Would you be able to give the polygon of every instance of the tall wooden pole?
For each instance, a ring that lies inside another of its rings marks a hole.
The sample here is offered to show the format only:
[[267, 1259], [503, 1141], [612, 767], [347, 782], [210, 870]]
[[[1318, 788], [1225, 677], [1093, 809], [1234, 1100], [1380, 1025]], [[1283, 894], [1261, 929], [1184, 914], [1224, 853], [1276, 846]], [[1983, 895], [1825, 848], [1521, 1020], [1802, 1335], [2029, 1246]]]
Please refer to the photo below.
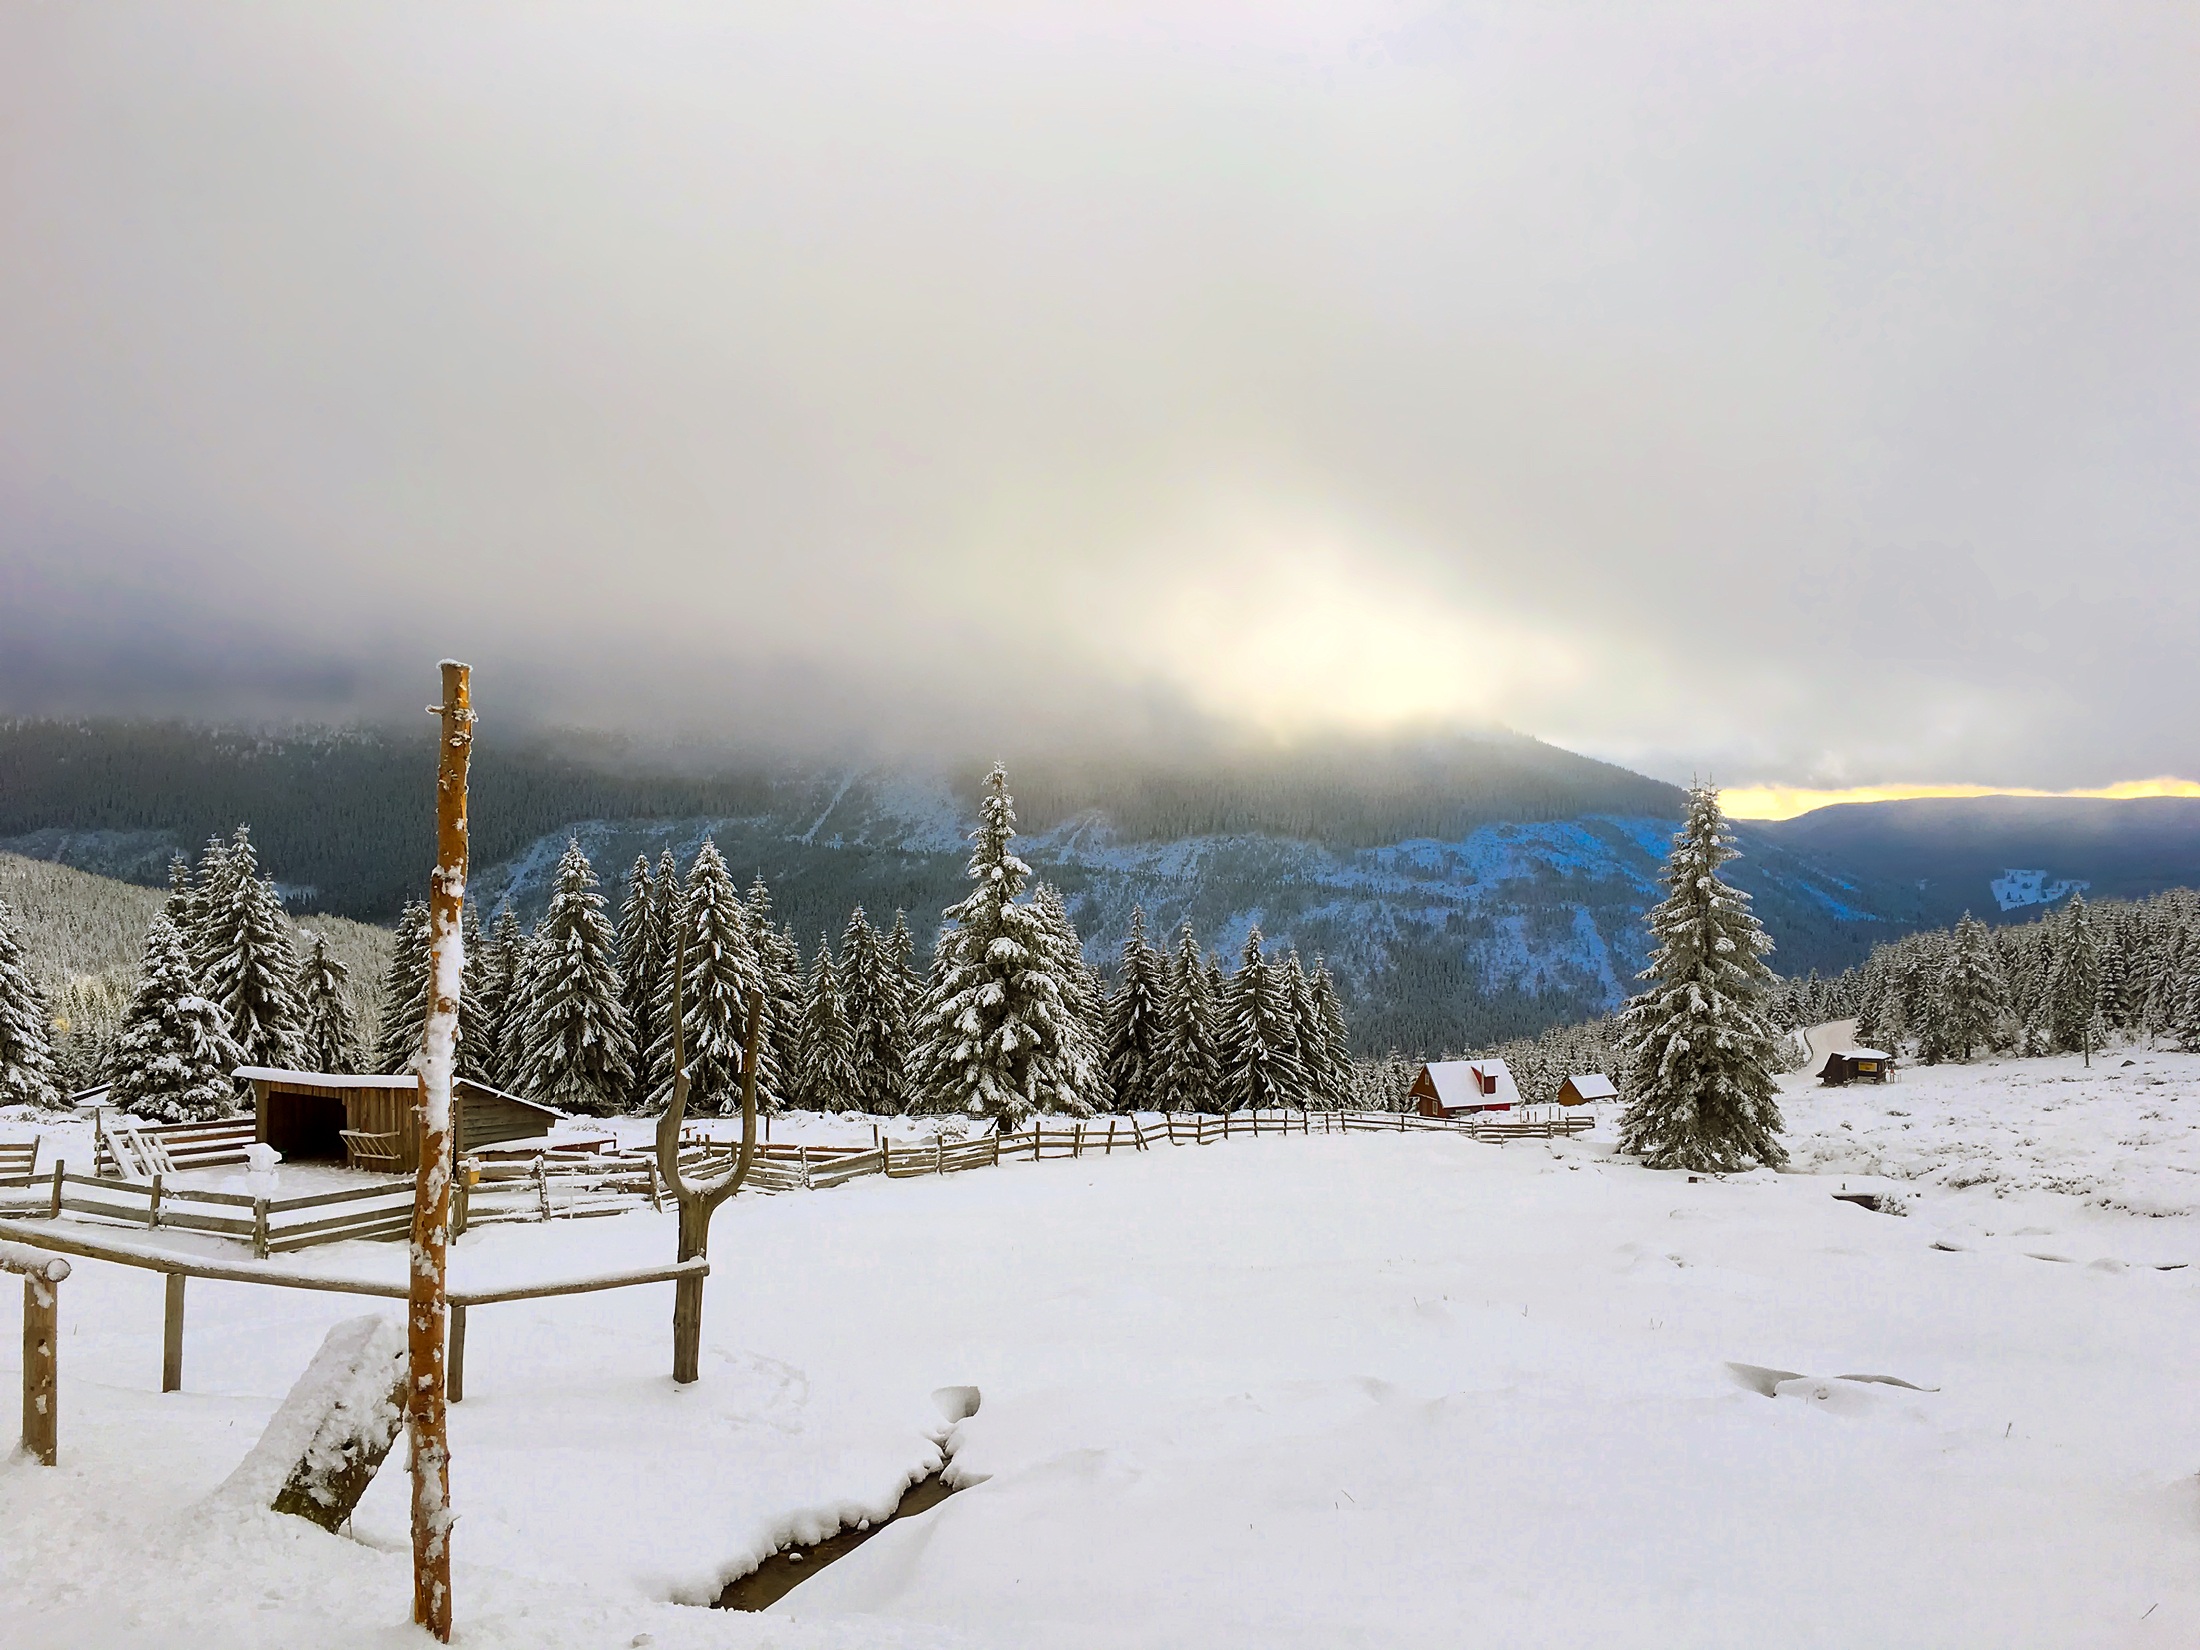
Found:
[[407, 1419], [412, 1457], [412, 1530], [415, 1588], [414, 1619], [445, 1644], [452, 1635], [449, 1480], [445, 1366], [447, 1319], [446, 1251], [451, 1203], [451, 1110], [461, 984], [464, 964], [462, 918], [468, 862], [467, 778], [474, 718], [470, 700], [470, 666], [447, 660], [441, 664], [443, 698], [430, 712], [441, 717], [437, 790], [437, 861], [430, 901], [431, 988], [419, 1074], [416, 1134], [419, 1148], [411, 1242]]

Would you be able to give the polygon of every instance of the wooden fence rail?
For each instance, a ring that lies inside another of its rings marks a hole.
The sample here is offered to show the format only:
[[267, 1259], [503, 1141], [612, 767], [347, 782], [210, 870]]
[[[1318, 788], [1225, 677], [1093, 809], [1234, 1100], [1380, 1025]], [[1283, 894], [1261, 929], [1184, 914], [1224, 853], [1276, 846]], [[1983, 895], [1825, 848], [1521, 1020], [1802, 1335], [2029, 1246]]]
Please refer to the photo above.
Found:
[[[34, 1258], [43, 1265], [62, 1269], [51, 1278], [68, 1276], [68, 1262], [51, 1257], [74, 1254], [165, 1274], [162, 1392], [180, 1390], [182, 1382], [185, 1282], [189, 1277], [404, 1301], [409, 1293], [405, 1282], [290, 1271], [267, 1263], [245, 1264], [141, 1246], [93, 1227], [62, 1232], [49, 1223], [0, 1218], [0, 1241], [0, 1261], [0, 1270], [22, 1270], [12, 1258], [46, 1250]], [[659, 1266], [471, 1289], [452, 1287], [447, 1296], [454, 1309], [448, 1394], [454, 1403], [462, 1396], [465, 1309], [477, 1306], [597, 1292], [676, 1279], [691, 1273], [708, 1274], [708, 1260], [698, 1259]], [[29, 1419], [30, 1359], [26, 1356], [26, 1424]], [[30, 1352], [31, 1315], [26, 1301], [26, 1353]], [[46, 1342], [51, 1345], [50, 1286]]]

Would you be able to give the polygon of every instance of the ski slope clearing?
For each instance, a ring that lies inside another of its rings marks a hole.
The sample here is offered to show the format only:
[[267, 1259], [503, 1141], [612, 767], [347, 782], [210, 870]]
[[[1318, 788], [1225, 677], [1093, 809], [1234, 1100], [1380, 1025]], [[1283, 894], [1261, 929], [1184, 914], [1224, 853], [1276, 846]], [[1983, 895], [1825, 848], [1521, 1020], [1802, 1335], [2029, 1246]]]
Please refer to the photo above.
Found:
[[[669, 1287], [483, 1308], [472, 1315], [465, 1402], [452, 1410], [459, 1644], [472, 1647], [1181, 1645], [2182, 1646], [2200, 1642], [2200, 1219], [2129, 1211], [2183, 1181], [2200, 1057], [2116, 1053], [2068, 1083], [2056, 1061], [1908, 1072], [1890, 1088], [1791, 1092], [1792, 1144], [1819, 1172], [1697, 1180], [1639, 1170], [1595, 1140], [1494, 1146], [1434, 1135], [1268, 1138], [734, 1201], [716, 1226], [702, 1382], [681, 1392], [669, 1383]], [[350, 1299], [194, 1282], [184, 1394], [158, 1396], [160, 1289], [156, 1278], [85, 1260], [63, 1288], [61, 1466], [0, 1465], [0, 1642], [13, 1646], [265, 1650], [412, 1645], [402, 1474], [394, 1463], [367, 1494], [350, 1540], [213, 1499]], [[951, 1443], [965, 1492], [890, 1529], [756, 1617], [692, 1607], [773, 1547], [886, 1511], [940, 1456], [939, 1386], [983, 1392]], [[671, 1217], [645, 1214], [471, 1233], [453, 1263], [481, 1280], [661, 1261], [673, 1252]], [[397, 1272], [395, 1245], [311, 1251], [316, 1266]], [[1906, 1219], [1836, 1200], [1844, 1185], [1905, 1195]], [[13, 1291], [0, 1315], [4, 1379], [16, 1380]], [[2063, 1150], [2068, 1190], [2040, 1179]]]

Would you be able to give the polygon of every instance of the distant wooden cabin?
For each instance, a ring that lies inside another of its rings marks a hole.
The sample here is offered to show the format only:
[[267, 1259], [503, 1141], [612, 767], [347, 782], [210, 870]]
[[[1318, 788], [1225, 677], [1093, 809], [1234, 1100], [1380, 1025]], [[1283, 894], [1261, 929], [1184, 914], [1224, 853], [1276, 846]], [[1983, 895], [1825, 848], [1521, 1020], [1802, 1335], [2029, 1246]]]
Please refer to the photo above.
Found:
[[1506, 1111], [1521, 1103], [1515, 1080], [1505, 1061], [1495, 1058], [1436, 1062], [1422, 1065], [1408, 1093], [1416, 1111], [1422, 1116], [1435, 1117]]
[[1887, 1083], [1896, 1057], [1885, 1051], [1866, 1048], [1850, 1048], [1831, 1051], [1818, 1074], [1821, 1085], [1840, 1086], [1855, 1081]]
[[1561, 1085], [1555, 1097], [1560, 1105], [1570, 1106], [1617, 1100], [1617, 1088], [1610, 1078], [1602, 1074], [1572, 1074]]
[[[417, 1079], [412, 1075], [331, 1074], [245, 1065], [232, 1074], [253, 1088], [257, 1140], [272, 1146], [288, 1161], [333, 1162], [397, 1173], [414, 1173], [419, 1160], [416, 1118]], [[454, 1149], [461, 1156], [498, 1143], [546, 1136], [562, 1112], [462, 1077], [453, 1084]]]

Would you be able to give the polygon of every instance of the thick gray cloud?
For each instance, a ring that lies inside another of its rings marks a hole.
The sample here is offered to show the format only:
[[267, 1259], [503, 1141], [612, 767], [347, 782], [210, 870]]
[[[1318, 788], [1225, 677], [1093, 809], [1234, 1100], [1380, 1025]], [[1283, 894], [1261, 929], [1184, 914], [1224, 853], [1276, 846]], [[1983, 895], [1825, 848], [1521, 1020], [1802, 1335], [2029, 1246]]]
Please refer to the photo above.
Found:
[[1194, 717], [1274, 732], [1495, 719], [1664, 774], [1821, 783], [1943, 778], [2069, 786], [2199, 767], [2195, 446], [2200, 427], [2200, 16], [2189, 7], [1966, 4], [1938, 6], [875, 6], [589, 5], [15, 6], [0, 14], [0, 692], [6, 709], [372, 715], [416, 705], [446, 650], [475, 659], [485, 694], [546, 718], [871, 739], [1137, 738]]

